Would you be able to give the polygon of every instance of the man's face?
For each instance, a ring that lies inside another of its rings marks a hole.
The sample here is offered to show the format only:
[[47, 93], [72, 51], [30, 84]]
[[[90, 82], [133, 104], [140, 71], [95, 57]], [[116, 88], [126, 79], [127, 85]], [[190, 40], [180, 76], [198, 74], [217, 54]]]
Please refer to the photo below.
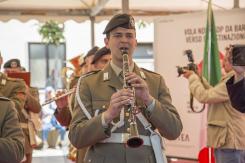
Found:
[[227, 51], [226, 53], [222, 64], [222, 66], [226, 73], [230, 72], [232, 70], [232, 66], [229, 60], [229, 56]]
[[18, 66], [17, 62], [13, 61], [10, 63], [10, 67], [13, 68], [17, 68]]
[[94, 55], [92, 55], [87, 57], [86, 57], [85, 61], [86, 65], [85, 63], [84, 68], [85, 73], [93, 71], [95, 69], [92, 63], [91, 65], [92, 60], [93, 62]]
[[98, 70], [100, 70], [104, 68], [107, 63], [111, 60], [111, 54], [109, 53], [105, 55], [103, 55], [100, 59], [99, 57], [99, 61], [98, 59], [94, 64], [94, 67]]
[[134, 29], [128, 29], [120, 27], [118, 27], [116, 28], [110, 32], [109, 37], [110, 38], [105, 38], [105, 41], [104, 39], [107, 48], [108, 48], [111, 50], [112, 58], [113, 63], [119, 66], [122, 64], [122, 59], [121, 48], [128, 48], [128, 52], [130, 61], [132, 61], [132, 55], [137, 45], [136, 34]]

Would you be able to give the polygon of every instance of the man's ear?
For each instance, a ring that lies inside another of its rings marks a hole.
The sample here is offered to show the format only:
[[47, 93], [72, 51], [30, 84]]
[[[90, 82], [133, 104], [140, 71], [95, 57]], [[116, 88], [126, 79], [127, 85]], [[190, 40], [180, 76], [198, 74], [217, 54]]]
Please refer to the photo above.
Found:
[[109, 48], [109, 39], [107, 38], [108, 37], [104, 38], [104, 41], [106, 48]]

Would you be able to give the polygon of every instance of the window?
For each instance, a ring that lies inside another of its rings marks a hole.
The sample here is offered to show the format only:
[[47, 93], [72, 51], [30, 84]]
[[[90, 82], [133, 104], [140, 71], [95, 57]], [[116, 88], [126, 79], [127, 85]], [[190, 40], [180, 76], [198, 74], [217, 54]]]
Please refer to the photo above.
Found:
[[29, 59], [29, 64], [31, 75], [31, 85], [34, 87], [40, 88], [44, 88], [48, 86], [52, 86], [55, 89], [63, 88], [64, 86], [62, 79], [60, 74], [62, 69], [65, 65], [65, 60], [66, 48], [64, 43], [57, 45], [41, 43], [28, 43]]
[[149, 70], [154, 71], [153, 53], [153, 47], [152, 43], [138, 43], [138, 44], [133, 56], [134, 61], [140, 66], [138, 67], [144, 68]]

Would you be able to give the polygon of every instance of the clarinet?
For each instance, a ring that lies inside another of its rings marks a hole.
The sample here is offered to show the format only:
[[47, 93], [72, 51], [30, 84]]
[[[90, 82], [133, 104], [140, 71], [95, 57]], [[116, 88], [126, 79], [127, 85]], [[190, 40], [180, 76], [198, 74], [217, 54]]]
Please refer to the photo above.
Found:
[[130, 125], [129, 136], [128, 140], [126, 142], [128, 147], [135, 148], [140, 147], [142, 144], [143, 146], [143, 138], [142, 140], [139, 136], [138, 129], [136, 121], [136, 116], [137, 110], [135, 102], [135, 91], [134, 87], [131, 86], [126, 80], [126, 74], [129, 73], [129, 65], [128, 52], [128, 48], [123, 48], [119, 49], [121, 50], [123, 61], [123, 88], [128, 89], [128, 88], [133, 90], [134, 98], [128, 106], [126, 106], [129, 110], [129, 121]]

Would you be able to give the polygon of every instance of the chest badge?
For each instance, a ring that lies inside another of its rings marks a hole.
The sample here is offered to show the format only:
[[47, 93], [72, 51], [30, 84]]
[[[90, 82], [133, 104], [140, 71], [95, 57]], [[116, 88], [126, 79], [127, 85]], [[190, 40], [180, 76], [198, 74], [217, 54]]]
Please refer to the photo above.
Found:
[[103, 80], [105, 81], [109, 80], [109, 76], [108, 72], [105, 72], [103, 75]]
[[1, 84], [2, 85], [6, 85], [6, 79], [2, 79]]

